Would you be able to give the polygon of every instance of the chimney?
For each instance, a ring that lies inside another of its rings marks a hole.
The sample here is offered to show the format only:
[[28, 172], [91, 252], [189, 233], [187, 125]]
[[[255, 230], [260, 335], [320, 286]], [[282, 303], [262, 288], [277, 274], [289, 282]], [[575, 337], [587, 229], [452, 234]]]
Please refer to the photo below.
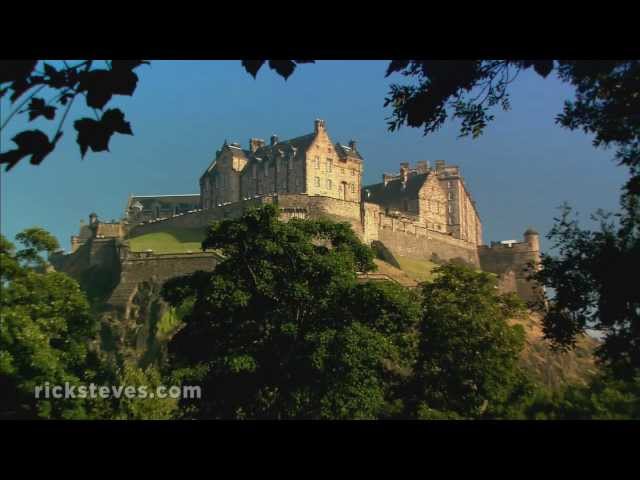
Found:
[[429, 162], [425, 160], [421, 160], [416, 163], [416, 169], [419, 174], [423, 174], [428, 172], [429, 168]]
[[445, 161], [443, 160], [436, 160], [435, 162], [435, 166], [436, 172], [439, 172], [443, 170], [445, 166]]
[[273, 136], [272, 134], [270, 141], [271, 139], [271, 146], [272, 146], [278, 143], [278, 136], [274, 134]]
[[389, 181], [393, 179], [393, 175], [389, 175], [385, 173], [384, 172], [382, 176], [384, 185], [386, 186]]
[[403, 179], [405, 182], [409, 172], [409, 163], [407, 162], [403, 162], [401, 163], [400, 164], [400, 175]]
[[90, 225], [94, 225], [97, 224], [98, 220], [97, 215], [96, 213], [91, 213], [89, 216], [89, 223]]
[[349, 142], [348, 146], [354, 151], [358, 151], [356, 149], [356, 141], [352, 139]]
[[321, 130], [325, 130], [325, 121], [320, 119], [316, 119], [315, 121], [314, 128], [314, 133], [316, 133], [316, 134]]
[[259, 148], [263, 147], [265, 143], [264, 140], [256, 138], [251, 138], [249, 142], [250, 150], [254, 154]]

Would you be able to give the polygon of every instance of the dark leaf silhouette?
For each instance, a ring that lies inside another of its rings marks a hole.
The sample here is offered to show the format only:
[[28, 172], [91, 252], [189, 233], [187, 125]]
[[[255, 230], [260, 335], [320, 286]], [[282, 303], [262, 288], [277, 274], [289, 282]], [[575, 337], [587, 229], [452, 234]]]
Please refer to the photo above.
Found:
[[111, 70], [98, 69], [86, 72], [79, 73], [79, 91], [87, 93], [87, 105], [93, 108], [102, 109], [114, 94], [125, 95], [132, 95], [137, 85], [138, 76], [130, 70], [121, 65], [115, 69]]
[[133, 134], [129, 123], [124, 121], [124, 114], [118, 109], [110, 109], [103, 114], [100, 120], [96, 120], [88, 118], [84, 118], [74, 121], [74, 128], [78, 131], [77, 141], [81, 150], [81, 155], [83, 158], [89, 147], [94, 152], [109, 151], [109, 141], [114, 133]]
[[115, 70], [115, 69], [111, 71], [110, 79], [111, 89], [113, 94], [125, 95], [129, 96], [133, 94], [137, 85], [138, 77], [135, 73], [130, 70], [121, 69]]
[[28, 109], [29, 111], [29, 120], [31, 121], [39, 117], [39, 116], [43, 116], [51, 121], [55, 115], [56, 107], [50, 106], [45, 103], [44, 99], [35, 97], [31, 99]]
[[124, 70], [130, 71], [143, 64], [149, 65], [149, 61], [137, 60], [112, 60], [111, 67], [113, 71], [126, 71]]
[[533, 63], [534, 69], [536, 72], [544, 78], [546, 78], [553, 69], [554, 64], [553, 60], [540, 60], [542, 61], [537, 61]]
[[292, 74], [296, 67], [296, 64], [291, 60], [269, 60], [269, 64], [270, 68], [274, 70], [284, 78], [285, 80]]
[[133, 135], [131, 128], [130, 123], [124, 120], [124, 114], [121, 110], [117, 109], [110, 109], [105, 112], [102, 117], [101, 121], [105, 127], [116, 133], [126, 134]]
[[250, 75], [251, 74], [255, 79], [259, 70], [265, 62], [265, 60], [242, 60], [242, 65]]
[[113, 92], [111, 82], [111, 75], [110, 71], [102, 69], [98, 69], [79, 73], [79, 91], [86, 92], [86, 102], [89, 107], [102, 109], [107, 102], [111, 99]]
[[53, 88], [59, 89], [68, 86], [68, 80], [66, 75], [64, 71], [57, 70], [56, 68], [47, 63], [44, 63], [44, 71], [48, 78], [49, 85]]
[[7, 164], [6, 171], [11, 170], [23, 157], [31, 155], [30, 163], [36, 165], [40, 164], [45, 157], [54, 149], [55, 145], [62, 135], [62, 132], [58, 132], [52, 143], [46, 134], [39, 130], [22, 131], [11, 139], [17, 145], [17, 149], [9, 151], [0, 155], [0, 164]]
[[37, 60], [2, 60], [0, 63], [0, 84], [8, 82], [25, 82], [37, 64]]
[[408, 60], [394, 60], [392, 61], [391, 61], [387, 69], [386, 74], [387, 77], [394, 72], [403, 70], [405, 68], [409, 65], [410, 61]]

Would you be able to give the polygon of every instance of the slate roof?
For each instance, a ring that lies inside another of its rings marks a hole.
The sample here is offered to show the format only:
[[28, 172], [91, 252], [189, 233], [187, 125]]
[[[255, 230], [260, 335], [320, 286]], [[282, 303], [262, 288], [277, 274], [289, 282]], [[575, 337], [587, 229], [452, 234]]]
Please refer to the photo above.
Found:
[[362, 161], [362, 158], [358, 151], [347, 146], [342, 145], [338, 142], [335, 146], [338, 155], [341, 159], [345, 159], [349, 157], [358, 159]]
[[[363, 197], [364, 201], [377, 204], [382, 206], [386, 206], [399, 203], [405, 199], [416, 199], [420, 190], [424, 184], [429, 174], [424, 172], [423, 174], [413, 174], [408, 176], [405, 189], [401, 179], [397, 179], [389, 181], [386, 186], [382, 183], [375, 184], [363, 187]], [[369, 194], [367, 197], [367, 190]]]

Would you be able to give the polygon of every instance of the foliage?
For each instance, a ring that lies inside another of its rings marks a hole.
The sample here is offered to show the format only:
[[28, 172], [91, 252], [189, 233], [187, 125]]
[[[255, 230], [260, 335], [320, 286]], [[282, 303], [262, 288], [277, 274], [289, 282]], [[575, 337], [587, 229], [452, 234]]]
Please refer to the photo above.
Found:
[[48, 418], [84, 418], [87, 414], [84, 402], [79, 399], [52, 400], [46, 399], [34, 400], [34, 388], [45, 383], [64, 385], [66, 381], [75, 386], [83, 380], [96, 377], [99, 367], [98, 359], [89, 351], [88, 340], [95, 336], [96, 322], [89, 314], [89, 305], [77, 282], [60, 272], [40, 272], [31, 268], [31, 264], [42, 265], [46, 263], [38, 254], [43, 250], [57, 246], [50, 235], [40, 229], [30, 229], [18, 235], [27, 248], [16, 253], [14, 245], [0, 236], [2, 273], [0, 308], [0, 380], [3, 392], [11, 392], [3, 400], [2, 411], [4, 415], [22, 417], [38, 416]]
[[559, 348], [573, 347], [577, 337], [588, 329], [599, 331], [604, 341], [596, 352], [598, 358], [620, 378], [631, 378], [640, 366], [640, 293], [633, 281], [640, 266], [640, 219], [636, 197], [628, 196], [618, 223], [614, 221], [611, 215], [601, 212], [593, 218], [601, 223], [599, 232], [581, 229], [576, 218], [572, 217], [570, 208], [566, 205], [548, 236], [557, 248], [557, 256], [543, 255], [542, 270], [534, 275], [535, 279], [555, 291], [555, 296], [544, 318], [544, 334]]
[[[130, 397], [122, 394], [116, 399], [111, 400], [111, 404], [104, 418], [118, 420], [165, 420], [174, 418], [177, 414], [178, 408], [178, 400], [169, 396], [161, 399], [157, 394], [157, 387], [169, 388], [159, 370], [152, 366], [143, 369], [130, 364], [125, 364], [121, 370], [116, 384], [125, 388], [133, 387], [138, 392], [144, 391], [145, 395], [138, 395]], [[150, 394], [155, 395], [150, 398]]]
[[421, 418], [443, 417], [477, 418], [500, 415], [506, 405], [513, 404], [525, 380], [517, 364], [519, 355], [524, 345], [524, 332], [521, 326], [509, 326], [506, 320], [522, 311], [522, 303], [512, 295], [497, 295], [494, 276], [452, 263], [436, 268], [434, 280], [423, 284], [423, 306], [419, 352], [411, 394], [410, 413]]
[[[132, 95], [136, 89], [138, 77], [134, 71], [139, 65], [149, 63], [141, 60], [113, 60], [104, 62], [105, 68], [94, 68], [97, 62], [88, 59], [72, 66], [64, 62], [61, 69], [43, 61], [38, 70], [38, 60], [2, 60], [0, 64], [0, 98], [10, 92], [10, 103], [23, 99], [7, 117], [0, 127], [0, 132], [17, 113], [28, 113], [29, 122], [41, 117], [53, 122], [59, 108], [64, 110], [55, 132], [51, 137], [40, 130], [26, 130], [19, 133], [11, 139], [18, 147], [0, 154], [0, 164], [6, 164], [6, 171], [10, 170], [25, 157], [30, 156], [30, 162], [38, 166], [48, 154], [52, 152], [63, 134], [62, 128], [76, 97], [80, 95], [85, 97], [86, 105], [94, 110], [95, 119], [83, 118], [75, 120], [74, 128], [77, 132], [77, 141], [83, 158], [89, 148], [94, 152], [108, 151], [110, 138], [116, 133], [133, 135], [129, 122], [125, 122], [124, 113], [118, 109], [103, 110], [114, 95]], [[56, 93], [49, 100], [36, 96], [42, 92], [45, 88]], [[98, 116], [98, 111], [104, 112]]]
[[307, 63], [314, 63], [314, 60], [242, 60], [242, 64], [246, 71], [256, 78], [258, 71], [267, 61], [270, 68], [274, 70], [286, 80], [294, 71], [298, 64]]
[[408, 332], [417, 319], [417, 303], [410, 293], [394, 284], [357, 284], [356, 272], [374, 268], [372, 252], [359, 242], [347, 224], [293, 219], [285, 223], [277, 220], [277, 210], [272, 206], [247, 211], [240, 219], [217, 222], [210, 229], [202, 247], [220, 249], [226, 258], [211, 272], [201, 272], [168, 281], [162, 294], [174, 306], [191, 295], [196, 299], [192, 310], [184, 319], [186, 324], [171, 341], [169, 350], [177, 372], [189, 381], [203, 385], [203, 400], [184, 407], [194, 407], [193, 415], [204, 418], [376, 418], [393, 409], [392, 392], [411, 363], [410, 351], [417, 340]]
[[640, 376], [635, 376], [628, 380], [621, 380], [616, 378], [606, 371], [592, 380], [589, 385], [569, 385], [559, 392], [546, 392], [540, 391], [535, 400], [528, 405], [526, 414], [529, 419], [576, 420], [617, 420], [640, 419]]

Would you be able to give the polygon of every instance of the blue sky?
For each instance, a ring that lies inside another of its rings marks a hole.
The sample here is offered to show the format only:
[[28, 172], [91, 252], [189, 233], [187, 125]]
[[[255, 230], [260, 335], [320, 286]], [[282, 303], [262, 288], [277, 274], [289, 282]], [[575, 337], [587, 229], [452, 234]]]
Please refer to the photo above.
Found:
[[[405, 80], [399, 75], [384, 78], [387, 61], [324, 61], [302, 66], [286, 81], [264, 66], [256, 80], [245, 72], [238, 61], [155, 61], [136, 70], [140, 78], [134, 97], [114, 97], [107, 108], [120, 107], [132, 125], [134, 136], [114, 135], [108, 153], [88, 153], [82, 161], [71, 122], [80, 115], [91, 115], [81, 101], [76, 101], [64, 127], [64, 136], [56, 149], [38, 168], [24, 161], [8, 173], [1, 172], [1, 232], [11, 240], [22, 229], [37, 225], [45, 228], [57, 236], [63, 248], [69, 250], [69, 237], [78, 231], [80, 221], [94, 211], [104, 220], [121, 218], [129, 194], [198, 193], [198, 178], [225, 139], [246, 145], [250, 137], [269, 138], [273, 133], [284, 139], [312, 132], [315, 117], [325, 119], [331, 139], [345, 143], [353, 137], [365, 159], [364, 184], [379, 182], [383, 172], [397, 171], [400, 162], [441, 159], [459, 165], [479, 208], [484, 227], [484, 241], [518, 239], [529, 225], [545, 235], [551, 227], [559, 205], [565, 200], [574, 206], [588, 225], [588, 214], [599, 208], [617, 210], [620, 186], [625, 182], [626, 171], [612, 162], [614, 152], [593, 149], [590, 136], [561, 129], [553, 122], [566, 99], [571, 98], [572, 88], [553, 77], [543, 80], [533, 73], [522, 73], [511, 88], [511, 112], [496, 111], [496, 119], [479, 139], [457, 139], [458, 125], [452, 121], [435, 134], [424, 137], [420, 129], [403, 128], [393, 133], [387, 131], [383, 101], [391, 82]], [[25, 128], [39, 128], [51, 135], [57, 124], [39, 120], [28, 124], [24, 115], [16, 117], [0, 135], [1, 152], [12, 148], [11, 136]], [[0, 104], [2, 120], [13, 109], [4, 97]], [[542, 238], [543, 251], [550, 243]]]

